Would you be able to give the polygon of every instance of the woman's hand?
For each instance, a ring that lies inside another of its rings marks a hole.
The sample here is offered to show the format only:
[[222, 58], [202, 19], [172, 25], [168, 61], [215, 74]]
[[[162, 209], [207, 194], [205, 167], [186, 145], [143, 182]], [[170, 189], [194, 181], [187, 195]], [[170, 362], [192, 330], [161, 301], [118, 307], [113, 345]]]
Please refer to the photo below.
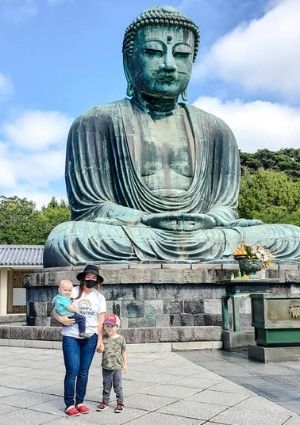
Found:
[[70, 326], [74, 324], [75, 324], [75, 319], [71, 318], [70, 318], [67, 316], [62, 316], [58, 315], [58, 314], [54, 308], [53, 311], [53, 316], [58, 322], [64, 326]]
[[190, 213], [181, 213], [169, 212], [167, 213], [161, 213], [144, 215], [141, 220], [142, 223], [151, 227], [165, 230], [186, 231], [190, 231], [202, 229], [208, 229], [212, 228], [217, 224], [214, 218], [206, 214]]
[[71, 318], [70, 318], [67, 316], [59, 316], [60, 318], [59, 322], [65, 326], [70, 326], [74, 324], [75, 324], [75, 319]]

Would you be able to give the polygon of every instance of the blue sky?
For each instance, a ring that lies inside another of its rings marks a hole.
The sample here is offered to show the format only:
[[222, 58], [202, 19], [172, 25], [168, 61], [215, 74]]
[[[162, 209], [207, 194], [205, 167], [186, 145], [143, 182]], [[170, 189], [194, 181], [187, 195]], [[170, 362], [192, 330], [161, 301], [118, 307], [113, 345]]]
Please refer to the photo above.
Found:
[[[145, 8], [158, 4], [157, 1], [135, 0], [0, 0], [0, 195], [26, 197], [41, 206], [53, 196], [66, 199], [64, 180], [65, 145], [68, 130], [73, 119], [91, 107], [125, 97], [126, 83], [123, 73], [121, 47], [125, 28]], [[200, 49], [188, 90], [190, 102], [224, 119], [234, 131], [240, 150], [251, 152], [261, 148], [278, 149], [282, 147], [300, 147], [300, 53], [299, 49], [300, 33], [300, 0], [168, 0], [163, 3], [177, 8], [190, 17], [199, 25], [201, 33]]]

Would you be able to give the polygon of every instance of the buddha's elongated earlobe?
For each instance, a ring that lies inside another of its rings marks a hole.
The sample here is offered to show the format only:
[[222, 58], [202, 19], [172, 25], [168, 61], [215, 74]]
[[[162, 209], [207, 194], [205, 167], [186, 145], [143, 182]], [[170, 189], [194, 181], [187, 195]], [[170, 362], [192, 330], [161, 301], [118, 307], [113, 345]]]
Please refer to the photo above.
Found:
[[133, 95], [133, 84], [129, 81], [127, 81], [127, 85], [126, 94], [128, 97], [132, 97]]
[[181, 93], [181, 97], [184, 102], [186, 102], [188, 99], [187, 89], [185, 90]]
[[126, 94], [128, 97], [132, 97], [134, 92], [134, 86], [132, 82], [130, 70], [129, 69], [128, 58], [124, 53], [123, 56], [123, 65], [125, 76], [127, 81], [127, 85]]

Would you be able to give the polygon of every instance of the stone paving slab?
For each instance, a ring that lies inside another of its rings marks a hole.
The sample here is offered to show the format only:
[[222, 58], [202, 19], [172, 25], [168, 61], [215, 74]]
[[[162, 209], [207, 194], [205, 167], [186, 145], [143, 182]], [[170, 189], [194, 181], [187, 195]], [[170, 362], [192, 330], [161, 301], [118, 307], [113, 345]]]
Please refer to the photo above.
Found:
[[[220, 376], [225, 377], [231, 381], [231, 389], [226, 384], [224, 389], [228, 392], [239, 392], [242, 390], [254, 393], [262, 398], [265, 410], [269, 409], [266, 399], [273, 401], [274, 405], [271, 408], [272, 412], [278, 409], [279, 405], [299, 415], [300, 413], [300, 361], [263, 364], [248, 359], [247, 350], [239, 350], [231, 353], [222, 351], [188, 352], [180, 353], [183, 357], [199, 365], [204, 367], [214, 373], [218, 372]], [[221, 390], [224, 385], [224, 381], [209, 389], [216, 389]], [[257, 398], [254, 405], [254, 398], [248, 409], [257, 408]], [[246, 405], [246, 401], [239, 405]], [[275, 405], [278, 406], [275, 410]]]
[[205, 390], [200, 392], [195, 395], [188, 397], [187, 401], [188, 400], [204, 403], [214, 404], [224, 406], [233, 406], [248, 398], [248, 395], [244, 394], [238, 394], [222, 392], [210, 390]]
[[24, 425], [40, 425], [48, 423], [53, 419], [53, 416], [50, 414], [38, 412], [38, 413], [34, 411], [26, 409], [19, 409], [3, 414], [1, 417], [1, 425], [17, 425], [21, 424]]
[[186, 400], [181, 400], [177, 402], [163, 408], [159, 409], [159, 412], [168, 414], [190, 418], [194, 419], [207, 420], [215, 416], [226, 409], [226, 406], [214, 405], [210, 404], [202, 403]]
[[159, 425], [200, 425], [204, 423], [206, 422], [204, 421], [200, 421], [200, 423], [198, 419], [185, 418], [183, 417], [167, 415], [162, 413], [158, 413], [154, 412], [139, 418], [130, 422], [131, 425], [154, 425], [152, 424]]
[[34, 405], [30, 406], [30, 410], [33, 410], [37, 412], [49, 413], [49, 414], [57, 416], [65, 416], [64, 411], [63, 412], [65, 405], [64, 407], [63, 397], [61, 396], [55, 396], [51, 395], [51, 397], [47, 398], [45, 402], [38, 403], [38, 399], [37, 401]]
[[53, 400], [51, 401], [57, 400], [58, 397], [54, 396], [50, 394], [44, 394], [35, 392], [27, 391], [22, 391], [24, 392], [13, 395], [1, 397], [1, 403], [5, 405], [13, 406], [19, 408], [31, 408], [31, 407], [44, 402], [46, 401]]
[[[237, 384], [185, 358], [177, 353], [164, 351], [156, 352], [145, 347], [129, 354], [129, 372], [124, 377], [125, 409], [122, 414], [114, 414], [115, 397], [112, 393], [110, 408], [98, 413], [96, 407], [102, 394], [101, 355], [96, 354], [90, 372], [86, 401], [91, 410], [90, 414], [68, 419], [64, 412], [63, 392], [64, 365], [61, 351], [48, 349], [0, 346], [0, 425], [7, 425], [53, 425], [65, 425], [69, 423], [73, 425], [89, 425], [93, 424], [118, 425], [200, 425], [204, 424], [239, 425], [300, 425], [300, 418], [296, 413], [268, 400]], [[290, 379], [292, 375], [286, 374], [282, 379]], [[280, 375], [276, 375], [277, 381]]]
[[171, 405], [178, 400], [175, 398], [166, 397], [166, 393], [164, 396], [160, 396], [148, 394], [143, 394], [139, 392], [126, 398], [126, 407], [138, 408], [142, 410], [150, 411], [154, 411], [162, 407], [166, 406]]
[[254, 393], [248, 389], [234, 383], [228, 380], [226, 381], [222, 380], [224, 381], [219, 382], [214, 385], [211, 386], [210, 389], [216, 391], [230, 393], [243, 394], [254, 395]]
[[298, 417], [292, 417], [294, 418], [290, 418], [284, 425], [300, 425], [300, 418]]
[[252, 425], [256, 424], [263, 425], [281, 425], [285, 423], [291, 416], [290, 412], [287, 411], [285, 414], [274, 414], [270, 412], [266, 412], [255, 410], [246, 410], [241, 408], [237, 407], [232, 407], [222, 412], [214, 417], [213, 420], [220, 424], [233, 425]]
[[274, 414], [274, 413], [285, 414], [287, 409], [271, 401], [259, 396], [255, 396], [246, 399], [240, 402], [238, 406], [239, 409], [252, 410], [256, 410], [261, 411], [265, 413], [269, 413]]
[[[167, 396], [172, 398], [173, 397], [179, 399], [183, 396], [182, 395], [183, 387], [178, 385], [179, 386], [173, 385], [167, 385], [163, 385], [155, 386], [151, 388], [144, 388], [143, 390], [139, 389], [139, 392], [142, 393], [150, 395], [159, 396]], [[195, 394], [199, 391], [199, 388], [192, 388], [185, 387], [184, 390], [185, 396], [188, 397]], [[126, 388], [125, 391], [127, 393]]]

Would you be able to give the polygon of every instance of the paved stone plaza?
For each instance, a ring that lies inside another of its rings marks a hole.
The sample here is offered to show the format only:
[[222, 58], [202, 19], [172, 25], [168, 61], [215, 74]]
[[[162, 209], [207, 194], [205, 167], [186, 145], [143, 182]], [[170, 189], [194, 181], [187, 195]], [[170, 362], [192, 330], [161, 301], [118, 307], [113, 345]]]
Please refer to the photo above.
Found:
[[[86, 425], [91, 424], [170, 425], [190, 425], [213, 424], [242, 425], [300, 425], [300, 418], [293, 407], [287, 408], [262, 397], [246, 388], [233, 382], [232, 378], [240, 373], [240, 379], [245, 375], [245, 368], [241, 369], [242, 358], [238, 361], [227, 352], [225, 359], [221, 351], [199, 351], [180, 353], [170, 352], [166, 345], [129, 346], [129, 371], [124, 380], [126, 410], [121, 414], [115, 414], [113, 410], [115, 402], [110, 403], [112, 407], [103, 412], [96, 412], [96, 406], [101, 396], [100, 355], [96, 354], [92, 366], [86, 400], [92, 413], [75, 418], [67, 418], [63, 411], [64, 406], [62, 397], [64, 369], [61, 350], [8, 346], [7, 341], [0, 346], [0, 425], [24, 425], [53, 424], [58, 425], [70, 423]], [[276, 366], [257, 364], [259, 368], [263, 367], [266, 374]], [[227, 380], [223, 375], [230, 364], [232, 358]], [[299, 375], [293, 375], [294, 380], [299, 381]], [[300, 396], [295, 389], [294, 399]], [[204, 364], [205, 369], [194, 362]], [[277, 384], [280, 388], [280, 380], [277, 376]], [[217, 373], [212, 372], [209, 368], [215, 368]], [[281, 367], [276, 365], [278, 374]], [[233, 374], [234, 365], [238, 366]], [[246, 375], [245, 382], [249, 381]]]

